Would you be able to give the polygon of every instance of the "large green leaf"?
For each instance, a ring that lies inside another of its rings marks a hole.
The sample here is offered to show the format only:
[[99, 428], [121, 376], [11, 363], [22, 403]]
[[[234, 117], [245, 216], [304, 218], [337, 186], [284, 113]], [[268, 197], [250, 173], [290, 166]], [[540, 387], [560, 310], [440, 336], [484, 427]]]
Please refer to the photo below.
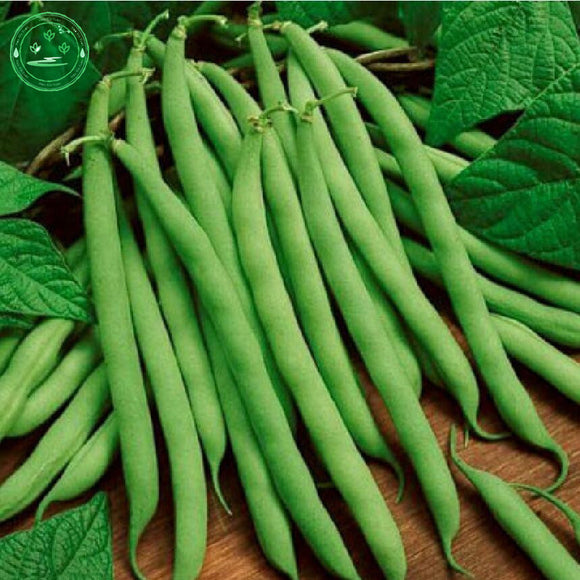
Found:
[[580, 269], [580, 64], [556, 81], [533, 102], [515, 126], [490, 150], [464, 170], [452, 183], [448, 193], [456, 216], [462, 225], [479, 235], [508, 248], [548, 262]]
[[329, 1], [277, 1], [276, 5], [281, 19], [295, 22], [305, 27], [309, 27], [324, 21], [330, 26], [346, 23], [358, 19], [366, 19], [375, 21], [396, 17], [396, 2]]
[[579, 61], [580, 45], [574, 23], [567, 2], [557, 1], [550, 2], [474, 1], [470, 2], [446, 2], [443, 9], [442, 32], [436, 68], [436, 79], [433, 107], [427, 130], [427, 141], [436, 145], [444, 143], [462, 131], [503, 112], [523, 109], [535, 96]]
[[11, 166], [0, 161], [0, 216], [16, 213], [25, 209], [31, 205], [40, 197], [52, 191], [58, 191], [74, 195], [79, 195], [75, 191], [63, 185], [44, 181], [23, 173]]
[[0, 224], [0, 312], [40, 316], [48, 316], [91, 321], [91, 311], [87, 296], [72, 274], [62, 255], [57, 250], [45, 229], [31, 221], [23, 219], [1, 219]]
[[113, 580], [113, 564], [108, 502], [105, 493], [98, 493], [85, 505], [62, 513], [42, 522], [33, 529], [12, 534], [0, 540], [0, 577], [4, 580]]

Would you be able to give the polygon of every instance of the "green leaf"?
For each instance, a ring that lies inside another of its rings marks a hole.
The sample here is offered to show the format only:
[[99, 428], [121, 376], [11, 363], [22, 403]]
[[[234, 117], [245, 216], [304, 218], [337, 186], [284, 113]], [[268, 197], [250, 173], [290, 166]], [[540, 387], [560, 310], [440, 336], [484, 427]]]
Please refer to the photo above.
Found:
[[505, 247], [554, 264], [580, 269], [580, 64], [556, 81], [533, 102], [514, 127], [503, 136], [494, 147], [464, 170], [451, 184], [448, 193], [454, 211], [460, 223], [473, 232]]
[[58, 191], [77, 196], [77, 192], [72, 189], [62, 185], [41, 180], [29, 175], [23, 173], [11, 166], [0, 161], [0, 216], [16, 213], [25, 209], [31, 205], [40, 197], [49, 192]]
[[430, 144], [438, 145], [447, 142], [457, 134], [501, 113], [525, 108], [540, 92], [579, 61], [580, 43], [567, 2], [557, 1], [550, 2], [475, 1], [471, 2], [448, 2], [443, 5], [442, 36], [439, 46], [433, 107], [427, 129], [427, 139]]
[[330, 1], [277, 1], [276, 5], [281, 19], [294, 21], [304, 27], [309, 27], [324, 21], [330, 26], [342, 24], [359, 19], [366, 19], [376, 21], [395, 16], [396, 12], [396, 2]]
[[441, 16], [441, 3], [430, 1], [398, 1], [400, 17], [404, 25], [406, 37], [412, 45], [422, 48], [428, 45], [432, 39], [434, 33], [440, 24]]
[[0, 312], [74, 319], [88, 322], [92, 320], [89, 300], [81, 287], [72, 274], [62, 255], [58, 252], [46, 230], [34, 222], [23, 219], [1, 219], [0, 224]]
[[113, 580], [113, 564], [108, 501], [105, 493], [97, 493], [87, 504], [57, 515], [40, 523], [33, 529], [15, 533], [0, 540], [0, 577], [4, 580], [77, 580], [82, 578], [92, 580]]
[[0, 313], [0, 329], [7, 328], [11, 328], [30, 329], [35, 324], [32, 318], [28, 317], [4, 313]]

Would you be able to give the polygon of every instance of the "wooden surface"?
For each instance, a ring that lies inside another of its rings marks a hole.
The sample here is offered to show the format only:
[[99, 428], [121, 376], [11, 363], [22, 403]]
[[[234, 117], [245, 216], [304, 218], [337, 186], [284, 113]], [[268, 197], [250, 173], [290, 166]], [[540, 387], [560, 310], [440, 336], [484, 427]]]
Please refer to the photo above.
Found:
[[[223, 489], [234, 513], [230, 518], [219, 506], [213, 493], [209, 492], [209, 530], [207, 555], [201, 578], [205, 580], [229, 580], [276, 579], [280, 576], [269, 568], [258, 547], [236, 475], [232, 457], [228, 453], [222, 473]], [[454, 468], [460, 496], [462, 512], [462, 526], [454, 546], [455, 557], [479, 580], [534, 580], [542, 578], [526, 557], [493, 520], [473, 489]], [[406, 548], [410, 580], [441, 580], [460, 576], [449, 571], [443, 558], [432, 522], [409, 465], [404, 463], [407, 483], [403, 502], [395, 504], [396, 482], [391, 470], [377, 463], [371, 463], [371, 469], [400, 528]], [[570, 455], [570, 475], [558, 495], [580, 511], [580, 431], [578, 427], [578, 408], [530, 373], [517, 367], [551, 433]], [[536, 453], [513, 440], [493, 444], [472, 440], [466, 450], [461, 450], [461, 456], [474, 466], [489, 470], [509, 481], [520, 481], [546, 487], [556, 475], [556, 467], [550, 457]], [[161, 450], [162, 493], [159, 511], [140, 543], [140, 564], [150, 580], [170, 579], [172, 551], [172, 507], [165, 455]], [[120, 467], [118, 462], [97, 488], [108, 492], [111, 501], [115, 559], [115, 579], [125, 580], [131, 577], [126, 558], [126, 508]], [[338, 523], [363, 579], [373, 579], [382, 577], [336, 490], [328, 489], [320, 493]], [[449, 425], [462, 419], [456, 406], [447, 396], [427, 383], [422, 399], [423, 406], [442, 446], [446, 449]], [[541, 500], [528, 498], [530, 504], [576, 557], [580, 556], [571, 530], [562, 516], [551, 506]], [[3, 442], [0, 449], [0, 480], [4, 479], [31, 449], [38, 437], [38, 433], [24, 439]], [[307, 546], [295, 534], [301, 578], [311, 580], [329, 577], [315, 561]], [[402, 458], [392, 426], [376, 391], [368, 385], [369, 401], [387, 438]], [[0, 536], [31, 526], [33, 519], [34, 506], [17, 517], [0, 525]], [[502, 428], [488, 400], [482, 404], [482, 424], [492, 429]], [[325, 475], [314, 465], [322, 482]]]

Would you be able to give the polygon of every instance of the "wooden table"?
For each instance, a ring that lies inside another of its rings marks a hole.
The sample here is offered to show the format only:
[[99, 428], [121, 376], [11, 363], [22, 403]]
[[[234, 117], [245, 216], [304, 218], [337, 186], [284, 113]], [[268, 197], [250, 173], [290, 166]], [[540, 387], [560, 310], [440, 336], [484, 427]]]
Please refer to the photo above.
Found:
[[[269, 568], [258, 547], [237, 478], [232, 457], [228, 454], [222, 473], [223, 489], [234, 513], [229, 517], [219, 505], [213, 492], [209, 491], [209, 512], [210, 520], [207, 555], [201, 580], [229, 580], [276, 579], [279, 575]], [[534, 580], [542, 578], [526, 557], [493, 520], [469, 483], [454, 469], [461, 499], [462, 527], [453, 548], [457, 560], [480, 580]], [[405, 496], [400, 505], [395, 503], [397, 484], [392, 472], [383, 465], [372, 463], [371, 468], [400, 528], [407, 551], [409, 580], [441, 580], [454, 577], [445, 564], [432, 521], [409, 465], [404, 463], [407, 480]], [[530, 373], [517, 367], [551, 433], [570, 455], [570, 475], [558, 494], [574, 508], [580, 511], [580, 431], [578, 427], [578, 408]], [[541, 486], [547, 486], [555, 477], [556, 467], [551, 458], [535, 452], [513, 440], [493, 444], [472, 440], [467, 450], [461, 450], [461, 456], [472, 465], [489, 470], [509, 481], [523, 481]], [[172, 550], [172, 505], [166, 458], [161, 452], [162, 493], [158, 513], [146, 532], [140, 545], [140, 564], [149, 579], [158, 580], [170, 578]], [[108, 492], [111, 501], [115, 557], [115, 579], [122, 580], [131, 578], [126, 557], [127, 510], [120, 467], [117, 463], [98, 487]], [[321, 490], [322, 497], [338, 523], [362, 577], [369, 580], [382, 577], [347, 510], [334, 489]], [[422, 399], [423, 406], [442, 446], [446, 449], [450, 424], [461, 419], [456, 405], [444, 394], [427, 383]], [[529, 498], [530, 504], [574, 555], [580, 556], [580, 552], [567, 521], [553, 507], [542, 500]], [[31, 449], [38, 437], [35, 433], [26, 439], [3, 442], [0, 451], [0, 480], [4, 478]], [[295, 534], [301, 578], [308, 580], [327, 578], [328, 574], [318, 565], [309, 549]], [[402, 457], [388, 416], [376, 391], [368, 385], [369, 401], [380, 425], [398, 455]], [[34, 507], [0, 526], [0, 536], [31, 526], [33, 519]], [[482, 406], [482, 424], [491, 429], [501, 429], [490, 402], [484, 399]]]

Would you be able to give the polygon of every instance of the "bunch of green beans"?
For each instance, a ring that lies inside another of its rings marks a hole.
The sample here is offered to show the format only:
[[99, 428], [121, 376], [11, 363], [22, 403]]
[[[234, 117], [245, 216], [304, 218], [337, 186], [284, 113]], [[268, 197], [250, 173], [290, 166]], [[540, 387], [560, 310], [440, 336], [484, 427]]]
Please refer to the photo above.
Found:
[[[556, 455], [561, 474], [547, 490], [528, 483], [509, 483], [466, 464], [457, 456], [453, 426], [449, 458], [476, 488], [494, 517], [548, 579], [580, 578], [580, 566], [525, 503], [518, 489], [551, 501], [567, 518], [580, 538], [580, 516], [551, 492], [567, 477], [568, 455], [550, 435], [510, 363], [523, 364], [574, 403], [580, 403], [580, 365], [554, 345], [580, 348], [580, 282], [480, 239], [456, 224], [443, 192], [470, 162], [455, 154], [425, 146], [413, 126], [426, 127], [430, 101], [416, 95], [393, 95], [379, 79], [350, 57], [317, 41], [375, 49], [407, 46], [407, 42], [360, 21], [313, 33], [251, 5], [246, 22], [223, 30], [224, 18], [211, 14], [225, 5], [205, 1], [193, 16], [178, 18], [165, 43], [152, 32], [169, 14], [159, 14], [143, 32], [135, 32], [125, 67], [98, 82], [89, 103], [84, 137], [66, 146], [68, 154], [84, 143], [83, 180], [85, 236], [67, 251], [68, 264], [93, 297], [97, 324], [78, 328], [71, 320], [39, 320], [29, 333], [1, 331], [0, 341], [0, 439], [25, 435], [42, 425], [48, 426], [30, 456], [0, 485], [0, 521], [8, 519], [38, 500], [38, 521], [52, 503], [73, 500], [97, 484], [120, 452], [129, 504], [129, 558], [135, 577], [144, 578], [137, 561], [138, 540], [157, 508], [158, 460], [153, 432], [155, 415], [167, 450], [174, 509], [173, 576], [178, 579], [197, 578], [204, 563], [209, 518], [204, 462], [222, 508], [232, 515], [219, 483], [228, 441], [259, 544], [268, 562], [289, 579], [300, 577], [293, 533], [294, 525], [331, 576], [355, 580], [360, 577], [338, 527], [323, 503], [310, 464], [305, 461], [298, 431], [303, 429], [330, 481], [338, 491], [387, 580], [403, 580], [408, 572], [403, 537], [363, 456], [389, 464], [398, 478], [398, 502], [409, 479], [375, 417], [348, 348], [356, 349], [391, 419], [398, 442], [424, 495], [449, 567], [466, 573], [454, 557], [453, 542], [460, 529], [460, 504], [452, 470], [422, 408], [421, 393], [432, 382], [455, 399], [469, 431], [489, 444], [507, 433], [488, 433], [481, 425], [477, 374], [419, 279], [427, 279], [447, 292], [483, 380], [508, 430], [534, 447]], [[188, 61], [186, 40], [211, 23], [209, 35], [227, 47], [248, 50], [226, 66], [253, 66], [258, 91], [250, 93], [223, 65]], [[495, 142], [476, 129], [459, 135], [450, 143], [457, 152], [474, 159]], [[150, 116], [144, 83], [146, 54], [159, 68], [161, 115]], [[112, 112], [125, 108], [125, 141], [109, 134], [107, 122]], [[165, 150], [159, 160], [154, 137], [161, 135]], [[283, 74], [276, 59], [285, 58]]]

